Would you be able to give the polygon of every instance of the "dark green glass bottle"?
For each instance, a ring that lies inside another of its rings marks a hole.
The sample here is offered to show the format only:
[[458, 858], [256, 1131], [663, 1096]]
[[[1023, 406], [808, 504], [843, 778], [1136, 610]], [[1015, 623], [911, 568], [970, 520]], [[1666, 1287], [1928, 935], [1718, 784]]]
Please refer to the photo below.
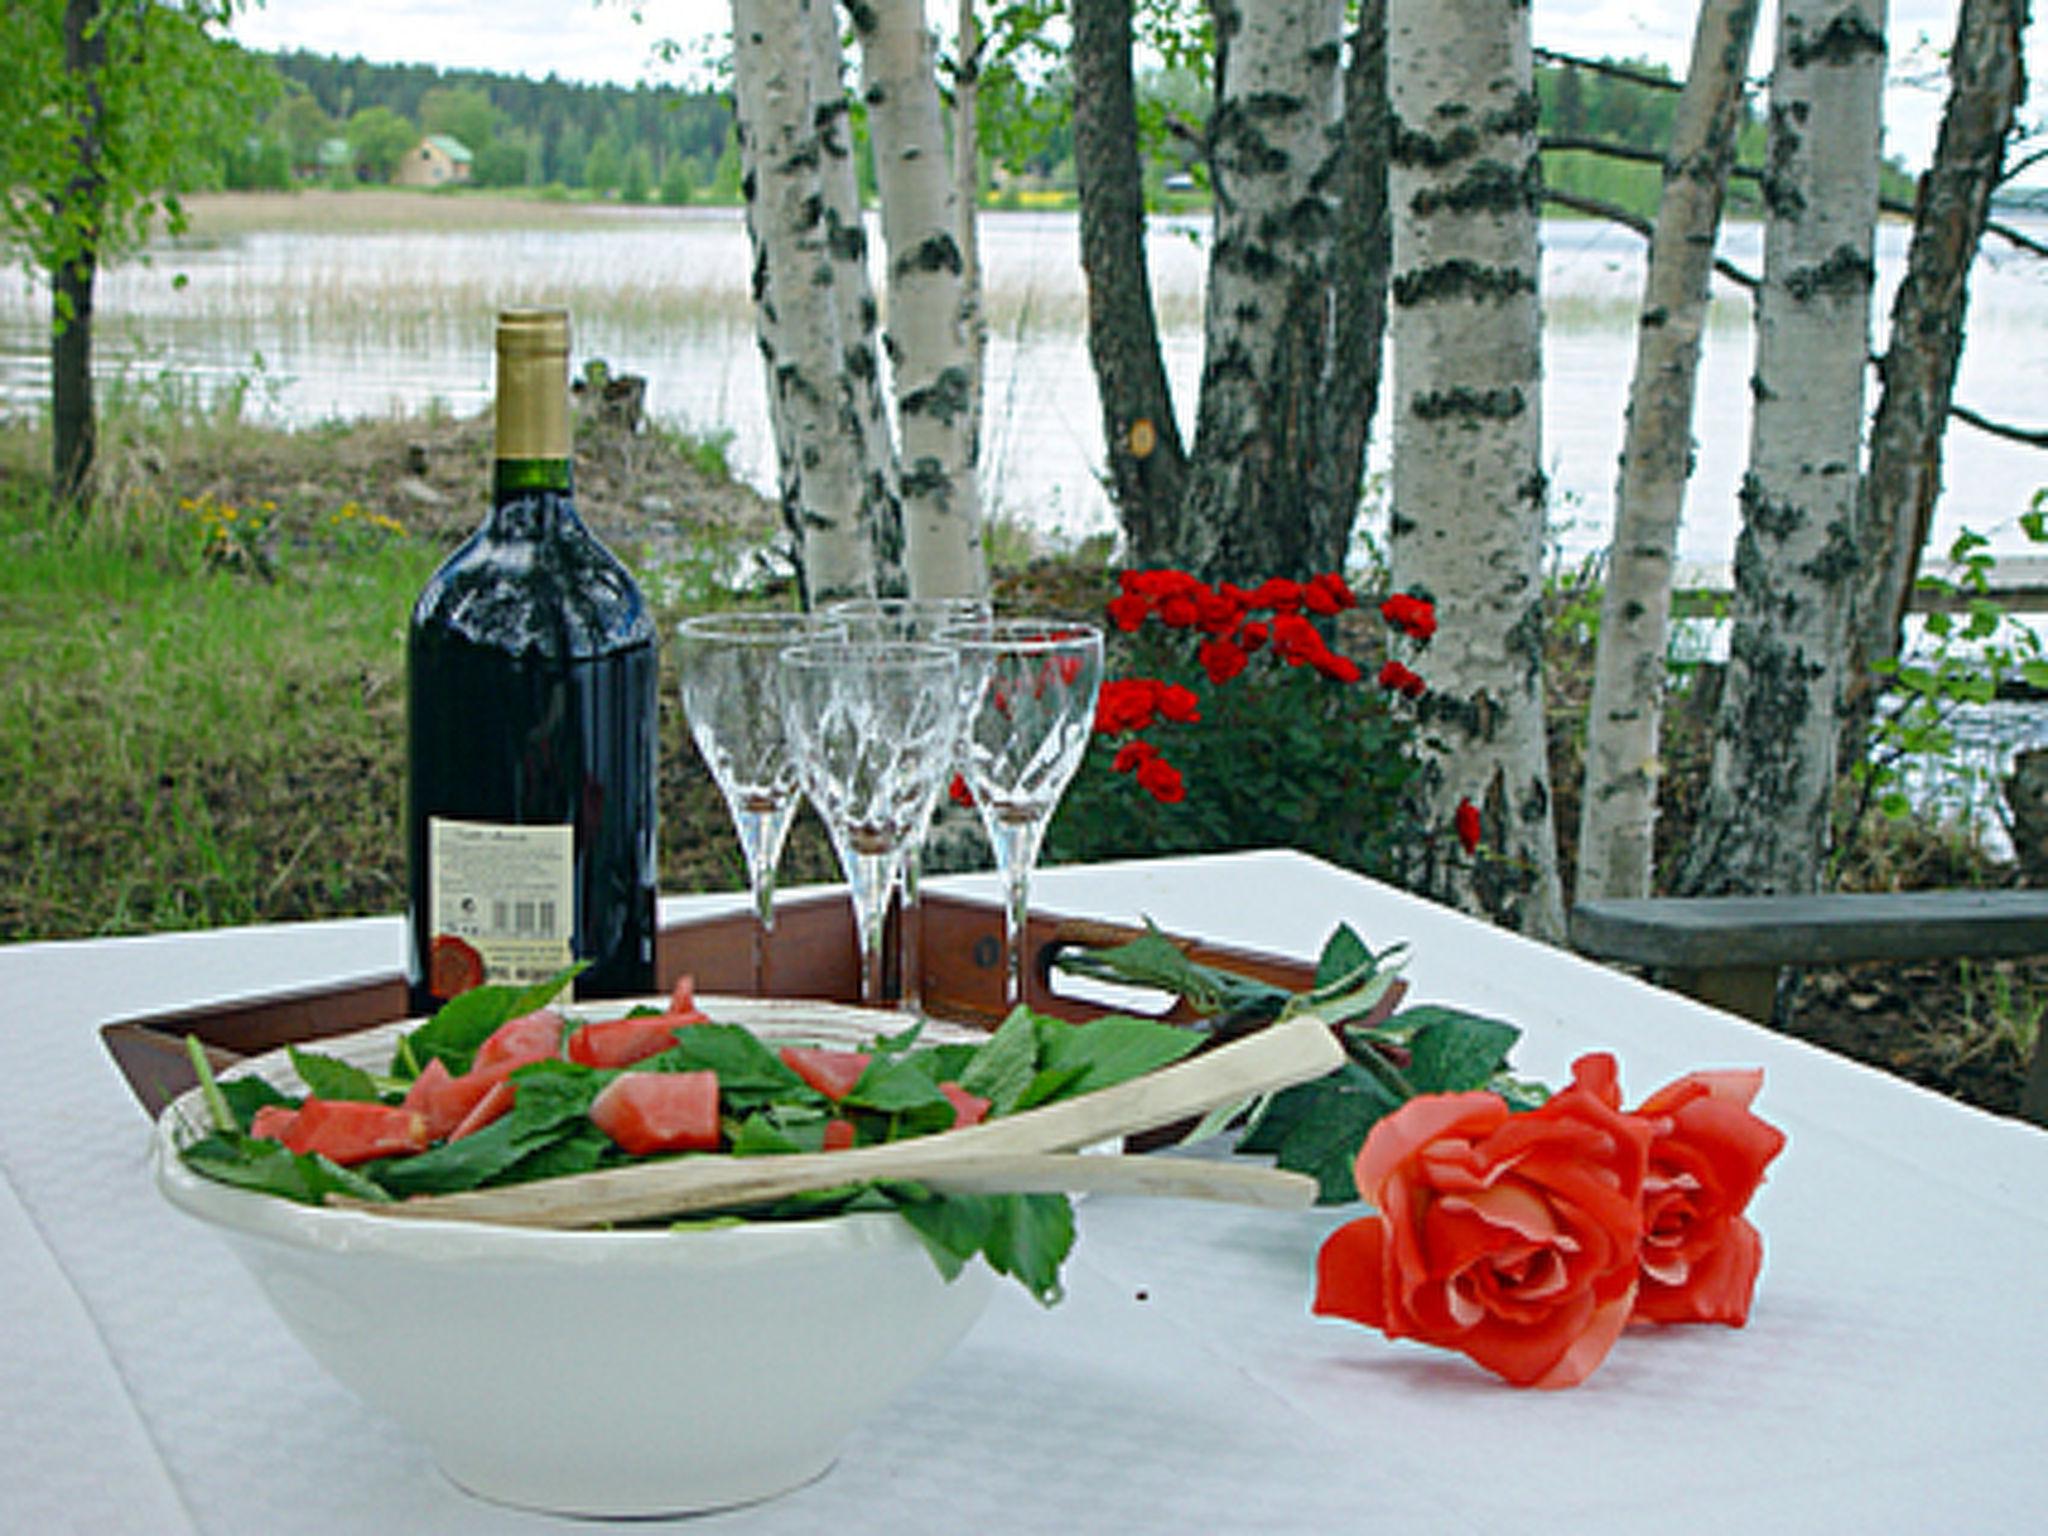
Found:
[[562, 311], [524, 310], [501, 314], [497, 334], [496, 462], [491, 513], [431, 578], [413, 609], [408, 638], [408, 735], [409, 983], [416, 1012], [483, 981], [522, 983], [550, 975], [574, 959], [590, 962], [576, 983], [578, 996], [615, 997], [652, 992], [656, 902], [657, 642], [653, 618], [629, 572], [582, 523], [573, 498], [567, 387], [568, 325]]

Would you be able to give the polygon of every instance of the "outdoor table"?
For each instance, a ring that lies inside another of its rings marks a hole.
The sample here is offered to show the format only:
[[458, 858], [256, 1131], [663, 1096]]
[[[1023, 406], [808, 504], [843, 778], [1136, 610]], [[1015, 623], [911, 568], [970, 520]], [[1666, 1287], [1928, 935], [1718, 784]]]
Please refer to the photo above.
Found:
[[[1405, 941], [1410, 1002], [1451, 1002], [1519, 1024], [1518, 1069], [1557, 1085], [1582, 1051], [1616, 1052], [1629, 1103], [1694, 1067], [1761, 1065], [1760, 1112], [1790, 1136], [1751, 1212], [1766, 1239], [1765, 1269], [1749, 1326], [1631, 1330], [1587, 1384], [1564, 1393], [1514, 1390], [1461, 1357], [1308, 1314], [1316, 1247], [1355, 1207], [1296, 1212], [1109, 1198], [1084, 1201], [1063, 1303], [1045, 1310], [1007, 1282], [964, 1345], [855, 1437], [829, 1475], [776, 1501], [690, 1521], [707, 1532], [1639, 1532], [2029, 1532], [2041, 1529], [2040, 1423], [2048, 1389], [2048, 1134], [1962, 1106], [1865, 1067], [1295, 853], [1273, 852], [1041, 870], [1033, 896], [1042, 907], [1310, 958], [1340, 920], [1376, 947]], [[571, 1529], [569, 1522], [479, 1503], [444, 1481], [420, 1448], [326, 1377], [289, 1337], [218, 1236], [167, 1206], [152, 1187], [148, 1124], [96, 1034], [107, 1019], [394, 969], [403, 953], [400, 919], [378, 918], [0, 948], [0, 1468], [0, 1528], [10, 1532], [451, 1533]], [[733, 908], [739, 896], [670, 899], [664, 918]], [[935, 885], [986, 895], [986, 876]]]

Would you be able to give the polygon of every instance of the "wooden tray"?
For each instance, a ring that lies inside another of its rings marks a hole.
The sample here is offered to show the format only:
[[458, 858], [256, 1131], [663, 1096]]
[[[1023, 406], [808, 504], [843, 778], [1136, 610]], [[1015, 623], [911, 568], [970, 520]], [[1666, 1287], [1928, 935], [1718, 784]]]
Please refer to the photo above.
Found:
[[[103, 1041], [134, 1093], [152, 1115], [196, 1081], [186, 1055], [185, 1036], [197, 1036], [217, 1070], [268, 1050], [403, 1019], [409, 1007], [405, 979], [394, 971], [306, 989], [226, 1000], [168, 1013], [127, 1017], [102, 1026]], [[992, 1029], [1002, 1018], [1001, 910], [992, 904], [929, 893], [923, 902], [922, 1001], [927, 1014]], [[858, 975], [850, 903], [838, 893], [779, 903], [768, 959], [771, 990], [778, 996], [854, 1003], [858, 997]], [[663, 928], [657, 939], [657, 984], [665, 992], [687, 973], [703, 994], [752, 994], [752, 916], [743, 911]], [[1028, 922], [1026, 1001], [1041, 1012], [1080, 1021], [1110, 1010], [1052, 989], [1051, 960], [1064, 945], [1113, 945], [1137, 936], [1138, 928], [1033, 912]], [[1190, 957], [1298, 991], [1313, 984], [1313, 965], [1276, 955], [1175, 938]], [[1194, 1016], [1178, 1004], [1159, 1018], [1189, 1023]], [[1380, 1013], [1389, 1012], [1402, 987], [1397, 981]]]

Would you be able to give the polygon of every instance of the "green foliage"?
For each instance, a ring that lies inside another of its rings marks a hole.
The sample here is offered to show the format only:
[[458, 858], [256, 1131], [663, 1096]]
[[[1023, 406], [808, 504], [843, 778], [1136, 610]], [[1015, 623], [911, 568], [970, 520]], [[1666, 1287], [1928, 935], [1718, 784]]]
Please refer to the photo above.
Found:
[[[633, 171], [631, 159], [644, 154], [640, 175], [649, 194], [658, 185], [667, 201], [671, 190], [701, 183], [729, 146], [732, 115], [728, 98], [720, 91], [585, 84], [553, 78], [537, 80], [476, 70], [441, 70], [429, 65], [396, 65], [295, 52], [261, 59], [260, 65], [285, 81], [290, 98], [308, 104], [293, 109], [292, 159], [302, 179], [317, 175], [317, 141], [310, 141], [314, 113], [335, 122], [378, 107], [418, 125], [420, 133], [443, 132], [461, 141], [473, 154], [471, 180], [476, 186], [585, 186], [589, 161], [601, 142], [610, 141], [598, 165], [604, 188], [617, 191]], [[671, 169], [694, 162], [707, 171], [702, 177]], [[264, 131], [283, 136], [289, 125], [273, 120]], [[736, 172], [729, 193], [737, 197]]]
[[[1984, 536], [1965, 529], [1949, 548], [1950, 575], [1922, 575], [1919, 589], [1938, 598], [1941, 605], [1925, 616], [1923, 645], [1899, 659], [1878, 664], [1876, 669], [1888, 682], [1887, 693], [1871, 725], [1867, 751], [1849, 770], [1863, 805], [1872, 805], [1894, 821], [1908, 817], [1914, 806], [1907, 787], [1916, 783], [1933, 790], [1936, 798], [1971, 798], [1977, 771], [1959, 757], [1956, 723], [1965, 710], [1988, 705], [2013, 684], [2048, 692], [2048, 641], [1989, 594], [1996, 561]], [[2042, 490], [2019, 522], [2034, 543], [2048, 542], [2048, 490]]]
[[[9, 0], [6, 44], [0, 54], [0, 237], [30, 271], [51, 274], [82, 260], [95, 262], [140, 246], [161, 216], [175, 232], [183, 225], [178, 192], [222, 182], [223, 151], [243, 152], [247, 134], [277, 91], [274, 77], [217, 35], [233, 8], [232, 0], [155, 0], [146, 4], [103, 5], [95, 31], [105, 50], [105, 66], [89, 79], [65, 68], [64, 0]], [[88, 164], [80, 154], [93, 99], [98, 100], [98, 153]]]
[[1148, 676], [1194, 689], [1201, 702], [1200, 723], [1162, 726], [1146, 734], [1184, 775], [1186, 799], [1161, 804], [1113, 766], [1117, 742], [1095, 738], [1047, 833], [1047, 857], [1056, 861], [1082, 861], [1280, 846], [1292, 846], [1346, 867], [1382, 876], [1395, 876], [1410, 824], [1403, 807], [1403, 792], [1414, 770], [1412, 722], [1371, 681], [1379, 661], [1346, 649], [1366, 672], [1362, 681], [1345, 685], [1261, 653], [1244, 673], [1221, 686], [1211, 685], [1195, 660], [1196, 636], [1150, 624], [1132, 636], [1113, 630], [1107, 676]]
[[384, 106], [372, 106], [357, 112], [347, 122], [346, 135], [352, 159], [359, 176], [372, 181], [387, 182], [392, 179], [405, 156], [420, 140], [419, 131], [411, 121]]
[[[1595, 140], [1657, 155], [1653, 160], [1622, 159], [1587, 150], [1550, 150], [1542, 155], [1545, 187], [1616, 205], [1645, 219], [1654, 218], [1661, 194], [1663, 153], [1670, 143], [1679, 91], [1567, 64], [1538, 64], [1535, 71], [1542, 136]], [[1760, 169], [1766, 159], [1767, 129], [1757, 109], [1747, 105], [1737, 131], [1735, 165]], [[1762, 217], [1763, 205], [1755, 178], [1735, 176], [1728, 187], [1726, 209], [1732, 217]], [[1880, 165], [1881, 196], [1894, 203], [1910, 203], [1915, 192], [1911, 175], [1894, 160]], [[1636, 60], [1605, 60], [1649, 79], [1671, 81], [1670, 71], [1663, 64]]]

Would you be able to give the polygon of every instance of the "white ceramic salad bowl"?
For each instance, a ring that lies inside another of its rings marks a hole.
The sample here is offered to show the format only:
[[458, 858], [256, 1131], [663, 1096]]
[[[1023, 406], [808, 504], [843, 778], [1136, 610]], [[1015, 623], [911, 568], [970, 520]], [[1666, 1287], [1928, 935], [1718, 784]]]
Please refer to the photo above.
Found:
[[[293, 1334], [341, 1384], [418, 1436], [453, 1482], [489, 1500], [564, 1514], [642, 1516], [707, 1510], [771, 1497], [823, 1474], [851, 1432], [961, 1341], [987, 1306], [994, 1278], [978, 1261], [947, 1283], [909, 1226], [891, 1213], [681, 1230], [563, 1231], [386, 1217], [356, 1210], [313, 1207], [224, 1185], [192, 1172], [176, 1152], [206, 1119], [196, 1088], [167, 1108], [156, 1129], [156, 1178], [169, 1201], [222, 1233]], [[878, 1033], [876, 1015], [830, 1005], [703, 999], [712, 1016], [784, 1040], [852, 1046]], [[383, 1070], [402, 1026], [393, 1025], [317, 1046], [360, 1067]], [[297, 1091], [290, 1065], [280, 1052], [240, 1067]]]

